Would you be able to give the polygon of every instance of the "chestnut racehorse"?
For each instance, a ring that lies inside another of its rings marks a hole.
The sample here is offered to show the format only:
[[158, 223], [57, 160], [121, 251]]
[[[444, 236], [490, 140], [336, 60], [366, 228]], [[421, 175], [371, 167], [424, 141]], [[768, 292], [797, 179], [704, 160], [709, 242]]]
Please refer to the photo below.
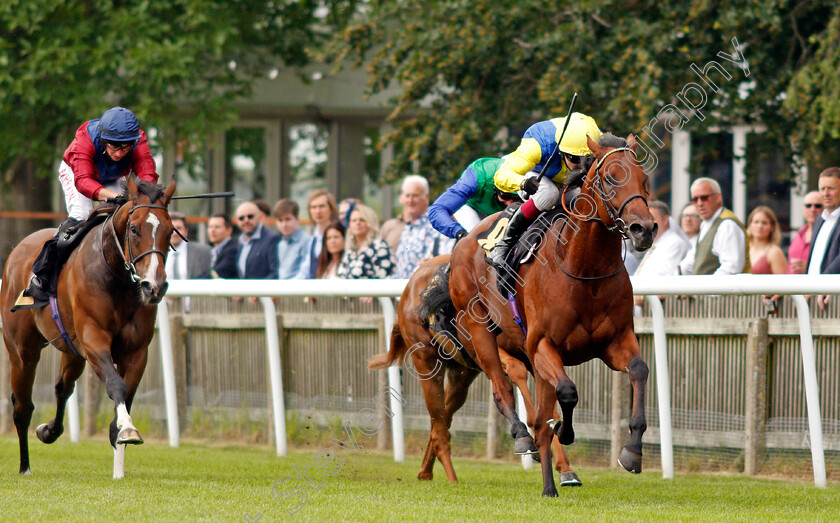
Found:
[[[429, 286], [439, 268], [451, 261], [448, 254], [424, 261], [412, 275], [399, 301], [397, 322], [392, 329], [389, 352], [372, 357], [368, 368], [379, 369], [403, 362], [409, 374], [415, 375], [420, 381], [431, 422], [431, 429], [425, 455], [417, 478], [431, 481], [436, 457], [443, 466], [449, 481], [454, 482], [458, 480], [451, 461], [450, 436], [449, 430], [454, 414], [464, 405], [470, 385], [481, 371], [457, 360], [456, 347], [451, 339], [435, 333], [430, 329], [428, 320], [422, 312], [424, 306], [422, 294]], [[524, 354], [513, 338], [503, 333], [497, 339], [499, 354], [504, 371], [522, 393], [526, 408], [528, 425], [533, 426], [535, 412], [527, 382], [528, 372], [525, 365], [509, 354]], [[577, 486], [581, 484], [559, 442], [555, 439], [555, 468], [560, 474], [562, 486]], [[448, 283], [443, 280], [440, 299], [449, 301]], [[404, 358], [411, 356], [412, 369]], [[444, 386], [444, 374], [449, 382]], [[453, 327], [450, 331], [459, 336]]]
[[[583, 186], [566, 217], [554, 220], [538, 241], [533, 261], [514, 271], [513, 295], [527, 329], [527, 337], [522, 344], [534, 369], [537, 410], [534, 429], [542, 465], [544, 496], [557, 496], [550, 463], [552, 430], [548, 423], [557, 400], [563, 419], [553, 428], [563, 445], [573, 444], [572, 412], [578, 401], [577, 389], [563, 368], [599, 358], [611, 369], [628, 373], [633, 387], [633, 407], [630, 422], [630, 440], [622, 451], [619, 462], [627, 471], [641, 472], [642, 436], [645, 430], [644, 397], [648, 368], [641, 357], [633, 326], [633, 304], [631, 284], [622, 259], [622, 237], [628, 237], [639, 251], [651, 247], [657, 229], [647, 206], [650, 181], [635, 157], [636, 141], [632, 135], [625, 140], [606, 133], [597, 143], [588, 137], [588, 145], [593, 154], [593, 161], [583, 181]], [[513, 315], [495, 290], [496, 276], [485, 261], [485, 253], [475, 240], [476, 235], [489, 227], [493, 218], [489, 217], [458, 244], [451, 257], [450, 293], [460, 320], [460, 328], [469, 333], [472, 343], [467, 349], [491, 380], [497, 407], [510, 423], [517, 453], [527, 452], [535, 443], [515, 413], [512, 389], [504, 374], [496, 345], [496, 332], [500, 329], [508, 335], [522, 337], [520, 330], [509, 318]]]
[[127, 201], [102, 223], [91, 229], [67, 260], [58, 279], [57, 300], [61, 320], [73, 349], [61, 335], [51, 315], [50, 307], [10, 312], [16, 298], [30, 281], [32, 264], [45, 242], [53, 236], [55, 229], [40, 230], [26, 237], [11, 253], [4, 269], [0, 299], [3, 323], [3, 336], [11, 363], [13, 417], [19, 439], [21, 474], [29, 474], [28, 430], [33, 410], [32, 391], [36, 368], [42, 348], [49, 343], [62, 352], [61, 366], [55, 388], [57, 407], [55, 419], [36, 428], [37, 437], [44, 443], [52, 443], [62, 434], [65, 405], [87, 361], [105, 384], [106, 392], [115, 403], [115, 416], [110, 425], [110, 441], [115, 450], [114, 478], [123, 477], [125, 444], [142, 444], [143, 439], [133, 424], [130, 413], [132, 403], [147, 362], [147, 350], [153, 334], [157, 306], [167, 290], [165, 261], [173, 228], [167, 206], [175, 190], [174, 180], [165, 188], [130, 176], [127, 185]]

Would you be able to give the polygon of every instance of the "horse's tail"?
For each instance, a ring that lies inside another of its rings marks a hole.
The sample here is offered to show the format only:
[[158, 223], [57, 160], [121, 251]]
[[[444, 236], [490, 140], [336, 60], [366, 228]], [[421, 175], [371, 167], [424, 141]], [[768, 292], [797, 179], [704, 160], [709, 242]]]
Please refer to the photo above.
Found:
[[376, 355], [369, 359], [368, 364], [368, 368], [374, 370], [383, 369], [393, 365], [402, 361], [407, 349], [406, 344], [399, 327], [399, 324], [395, 322], [391, 334], [391, 340], [390, 347], [387, 353], [381, 353]]
[[450, 263], [445, 263], [438, 268], [427, 286], [420, 294], [421, 301], [417, 313], [425, 328], [430, 328], [436, 332], [445, 330], [455, 316], [455, 310], [449, 290]]

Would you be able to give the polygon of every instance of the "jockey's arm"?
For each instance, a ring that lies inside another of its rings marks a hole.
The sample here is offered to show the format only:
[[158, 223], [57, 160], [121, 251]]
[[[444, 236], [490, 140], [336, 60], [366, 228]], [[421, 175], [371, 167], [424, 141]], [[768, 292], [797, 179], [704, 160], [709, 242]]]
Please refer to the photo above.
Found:
[[542, 152], [539, 143], [534, 138], [524, 138], [517, 149], [509, 155], [494, 176], [494, 183], [497, 188], [504, 192], [513, 193], [517, 192], [520, 188], [526, 173], [532, 171], [542, 158]]
[[440, 196], [435, 201], [429, 208], [428, 215], [431, 224], [440, 233], [450, 238], [455, 238], [458, 232], [465, 228], [451, 217], [460, 208], [477, 192], [477, 179], [475, 173], [470, 170]]

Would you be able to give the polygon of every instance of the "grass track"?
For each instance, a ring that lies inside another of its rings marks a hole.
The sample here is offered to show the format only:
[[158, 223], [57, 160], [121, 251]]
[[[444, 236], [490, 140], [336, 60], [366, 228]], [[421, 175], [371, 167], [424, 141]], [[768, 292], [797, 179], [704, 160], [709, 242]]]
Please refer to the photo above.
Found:
[[[538, 468], [527, 472], [515, 465], [458, 459], [455, 463], [460, 482], [451, 486], [438, 465], [435, 480], [421, 483], [415, 477], [421, 459], [410, 456], [405, 464], [395, 464], [389, 456], [369, 453], [364, 448], [355, 454], [342, 450], [343, 467], [335, 476], [325, 477], [315, 470], [315, 452], [295, 452], [281, 460], [268, 447], [212, 446], [185, 442], [179, 450], [154, 442], [127, 449], [125, 480], [111, 480], [112, 454], [107, 442], [86, 440], [74, 445], [64, 438], [48, 447], [30, 435], [33, 476], [18, 476], [17, 439], [9, 435], [0, 436], [0, 521], [38, 520], [87, 521], [94, 520], [177, 521], [208, 520], [243, 521], [246, 514], [262, 522], [294, 519], [318, 521], [331, 520], [376, 521], [409, 520], [532, 520], [554, 518], [608, 521], [640, 520], [721, 521], [836, 521], [840, 516], [840, 483], [821, 491], [809, 483], [703, 474], [678, 475], [674, 481], [662, 481], [660, 471], [647, 471], [638, 476], [621, 471], [577, 468], [585, 487], [561, 489], [559, 499], [542, 498]], [[297, 495], [280, 502], [271, 495], [273, 483], [287, 474], [292, 479], [281, 485], [278, 494], [307, 484], [296, 476], [294, 467], [307, 468], [313, 481], [324, 481], [319, 492], [307, 487], [308, 498], [293, 517], [287, 513], [301, 498]]]

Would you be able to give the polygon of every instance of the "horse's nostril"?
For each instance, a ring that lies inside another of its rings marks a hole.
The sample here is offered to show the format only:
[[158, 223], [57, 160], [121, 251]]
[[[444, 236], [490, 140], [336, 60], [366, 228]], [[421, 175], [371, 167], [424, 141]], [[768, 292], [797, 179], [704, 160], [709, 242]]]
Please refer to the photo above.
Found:
[[632, 235], [637, 237], [645, 233], [645, 228], [641, 225], [637, 223], [634, 223], [630, 225], [629, 230]]
[[147, 281], [141, 281], [140, 284], [141, 290], [144, 294], [149, 295], [154, 293], [154, 289], [151, 282]]

